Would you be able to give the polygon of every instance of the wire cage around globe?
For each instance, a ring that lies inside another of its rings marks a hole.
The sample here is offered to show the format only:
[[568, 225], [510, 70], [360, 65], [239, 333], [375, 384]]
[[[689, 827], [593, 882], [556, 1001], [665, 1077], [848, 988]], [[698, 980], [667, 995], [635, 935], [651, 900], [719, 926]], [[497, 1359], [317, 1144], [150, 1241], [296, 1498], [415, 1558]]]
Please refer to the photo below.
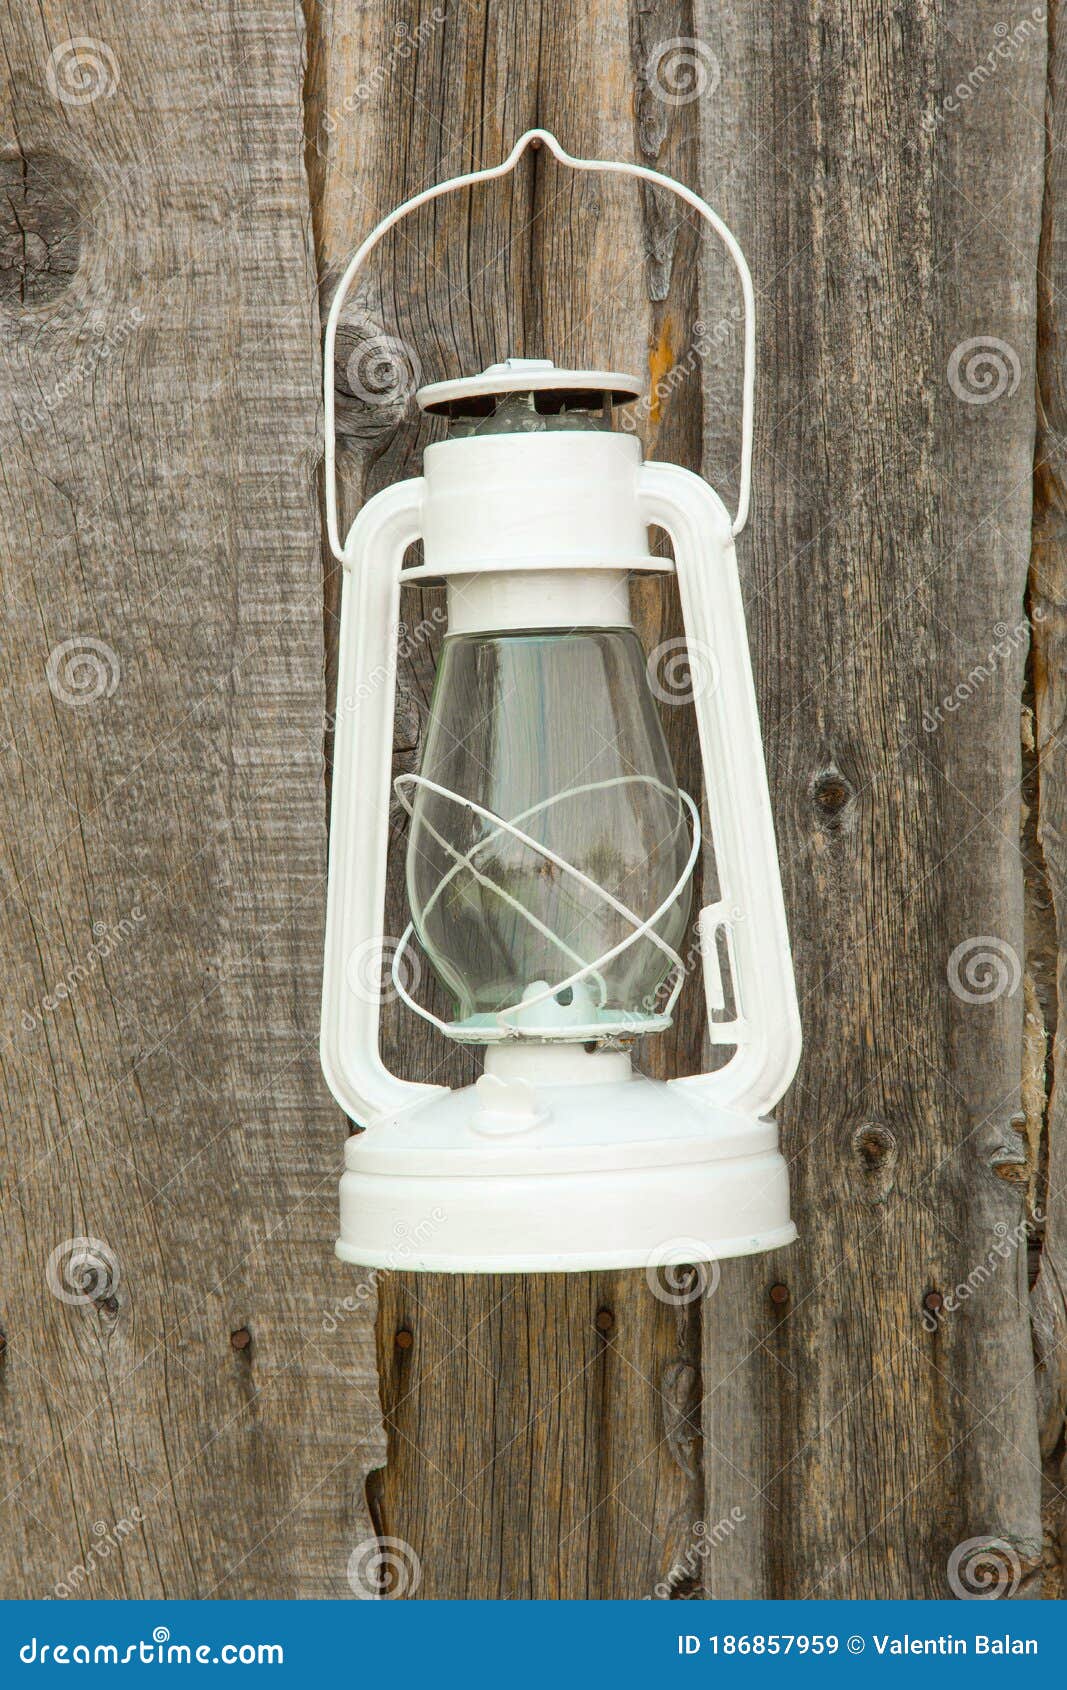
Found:
[[449, 637], [435, 688], [421, 772], [398, 778], [396, 792], [412, 817], [406, 866], [413, 927], [437, 975], [456, 1001], [456, 1020], [435, 1022], [456, 1039], [486, 1043], [505, 1038], [605, 1039], [665, 1029], [681, 983], [680, 945], [686, 929], [700, 833], [696, 807], [677, 787], [645, 671], [643, 653], [633, 629], [594, 629]]

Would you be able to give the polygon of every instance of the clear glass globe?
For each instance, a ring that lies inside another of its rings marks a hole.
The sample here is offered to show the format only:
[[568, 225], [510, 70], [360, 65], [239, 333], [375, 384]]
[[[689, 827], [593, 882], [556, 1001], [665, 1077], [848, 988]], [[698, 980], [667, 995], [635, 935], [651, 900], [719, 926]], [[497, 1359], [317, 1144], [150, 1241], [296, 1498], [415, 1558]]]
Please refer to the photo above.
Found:
[[[654, 930], [669, 946], [679, 949], [689, 920], [689, 880], [670, 898], [690, 855], [690, 834], [637, 637], [630, 627], [450, 635], [446, 638], [431, 705], [420, 775], [440, 790], [416, 784], [407, 856], [407, 885], [414, 925], [434, 969], [455, 1000], [460, 1022], [491, 1018], [602, 958], [670, 899]], [[645, 935], [558, 996], [558, 1007], [584, 1024], [660, 1013], [671, 959]], [[473, 801], [481, 810], [470, 809], [447, 794]], [[512, 822], [525, 839], [500, 826]]]

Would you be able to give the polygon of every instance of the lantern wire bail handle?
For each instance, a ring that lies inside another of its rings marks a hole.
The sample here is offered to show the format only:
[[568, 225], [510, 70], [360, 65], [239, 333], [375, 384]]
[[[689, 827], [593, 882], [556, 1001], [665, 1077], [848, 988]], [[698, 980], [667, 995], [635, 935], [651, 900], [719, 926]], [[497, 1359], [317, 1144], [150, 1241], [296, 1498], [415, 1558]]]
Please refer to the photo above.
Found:
[[549, 131], [533, 128], [522, 135], [502, 163], [437, 183], [406, 200], [380, 221], [356, 250], [341, 278], [328, 313], [324, 340], [323, 371], [325, 441], [324, 462], [328, 538], [333, 555], [343, 563], [346, 554], [339, 534], [336, 465], [334, 366], [336, 336], [343, 304], [359, 269], [387, 232], [411, 212], [445, 194], [509, 174], [528, 148], [544, 145], [558, 162], [578, 171], [623, 175], [646, 181], [679, 197], [709, 223], [728, 251], [740, 280], [744, 306], [743, 392], [741, 456], [737, 513], [732, 523], [732, 534], [739, 535], [747, 522], [750, 500], [754, 415], [755, 353], [755, 302], [751, 271], [733, 232], [705, 200], [679, 181], [645, 166], [619, 161], [584, 159], [570, 156]]

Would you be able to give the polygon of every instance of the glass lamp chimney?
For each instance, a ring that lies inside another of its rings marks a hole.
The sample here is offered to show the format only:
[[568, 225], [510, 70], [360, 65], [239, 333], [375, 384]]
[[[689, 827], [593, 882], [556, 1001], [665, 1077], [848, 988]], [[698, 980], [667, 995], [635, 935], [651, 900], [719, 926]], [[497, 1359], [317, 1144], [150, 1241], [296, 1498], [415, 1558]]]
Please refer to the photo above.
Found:
[[[688, 827], [636, 634], [631, 627], [586, 627], [452, 633], [446, 637], [431, 706], [421, 771], [427, 781], [415, 798], [407, 856], [407, 885], [413, 918], [424, 951], [456, 1000], [458, 1018], [473, 1025], [536, 995], [554, 1026], [582, 1026], [650, 1013], [670, 967], [668, 954], [645, 936], [547, 1000], [545, 988], [615, 950], [633, 929], [620, 906], [646, 920], [667, 903], [653, 930], [674, 950], [683, 938], [690, 908], [689, 882], [672, 895], [683, 875], [690, 847]], [[534, 844], [499, 827], [490, 816], [512, 819]], [[582, 872], [581, 880], [560, 866], [561, 861]], [[478, 809], [464, 807], [456, 798], [474, 799]]]

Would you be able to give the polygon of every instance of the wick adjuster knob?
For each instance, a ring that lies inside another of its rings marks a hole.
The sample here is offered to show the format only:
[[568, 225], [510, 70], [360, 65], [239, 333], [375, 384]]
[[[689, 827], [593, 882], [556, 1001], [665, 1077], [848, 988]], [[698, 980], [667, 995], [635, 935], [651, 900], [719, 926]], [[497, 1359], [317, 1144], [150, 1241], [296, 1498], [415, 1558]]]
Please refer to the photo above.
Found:
[[506, 1080], [492, 1074], [484, 1073], [474, 1084], [479, 1107], [470, 1121], [475, 1130], [486, 1135], [501, 1136], [528, 1131], [546, 1121], [550, 1113], [539, 1101], [534, 1086], [522, 1079]]

